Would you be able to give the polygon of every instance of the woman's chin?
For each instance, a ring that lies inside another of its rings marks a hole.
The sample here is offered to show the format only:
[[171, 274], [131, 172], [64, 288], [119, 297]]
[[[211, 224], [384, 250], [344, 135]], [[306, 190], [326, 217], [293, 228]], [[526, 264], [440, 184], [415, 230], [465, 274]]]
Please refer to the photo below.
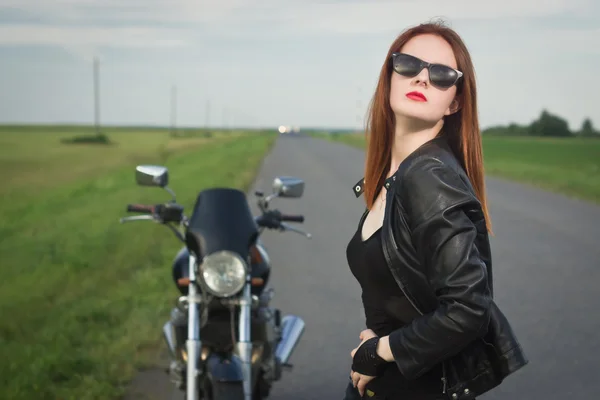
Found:
[[421, 127], [425, 128], [432, 127], [441, 120], [441, 116], [432, 113], [425, 110], [416, 110], [408, 108], [402, 108], [402, 109], [394, 111], [396, 118], [396, 123], [401, 123], [406, 126]]

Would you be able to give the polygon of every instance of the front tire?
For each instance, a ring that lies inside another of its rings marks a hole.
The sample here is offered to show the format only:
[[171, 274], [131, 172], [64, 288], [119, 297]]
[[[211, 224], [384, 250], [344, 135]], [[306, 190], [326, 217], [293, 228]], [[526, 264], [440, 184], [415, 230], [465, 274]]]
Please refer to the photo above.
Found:
[[211, 390], [212, 391], [210, 399], [213, 400], [244, 400], [244, 395], [243, 384], [240, 382], [213, 382]]

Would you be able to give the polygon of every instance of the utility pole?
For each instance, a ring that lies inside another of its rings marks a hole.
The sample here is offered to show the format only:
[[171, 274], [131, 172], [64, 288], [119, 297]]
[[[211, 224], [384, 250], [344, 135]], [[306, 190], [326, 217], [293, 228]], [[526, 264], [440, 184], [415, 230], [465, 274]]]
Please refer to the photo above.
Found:
[[205, 128], [208, 128], [209, 124], [210, 116], [210, 100], [207, 100], [206, 107], [206, 115], [205, 124]]
[[99, 95], [100, 97], [99, 88], [99, 61], [97, 57], [94, 57], [93, 64], [93, 71], [94, 93], [94, 123], [95, 127], [96, 135], [100, 135], [100, 100]]
[[177, 96], [177, 88], [174, 84], [171, 89], [171, 135], [175, 137], [176, 122], [176, 118]]

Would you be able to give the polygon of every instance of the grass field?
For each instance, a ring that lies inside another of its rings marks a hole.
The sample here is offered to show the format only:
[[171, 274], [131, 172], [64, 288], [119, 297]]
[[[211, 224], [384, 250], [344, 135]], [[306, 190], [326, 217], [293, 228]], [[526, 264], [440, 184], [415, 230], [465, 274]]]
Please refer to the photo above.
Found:
[[[484, 136], [483, 143], [486, 174], [492, 176], [498, 176], [537, 186], [549, 190], [595, 202], [600, 204], [600, 140], [592, 138], [562, 138], [514, 137]], [[360, 148], [364, 148], [365, 142], [363, 134], [336, 134], [331, 135], [317, 135], [317, 137], [345, 143]]]
[[157, 203], [171, 198], [166, 192], [157, 188], [143, 188], [135, 185], [134, 166], [140, 163], [159, 163], [169, 167], [171, 187], [189, 212], [198, 191], [204, 187], [222, 185], [246, 189], [253, 179], [262, 159], [276, 138], [276, 133], [217, 133], [210, 137], [170, 138], [167, 132], [158, 130], [139, 131], [114, 129], [106, 131], [114, 145], [67, 145], [59, 143], [61, 138], [80, 133], [79, 128], [67, 133], [61, 129], [33, 128], [26, 129], [0, 128], [0, 219], [0, 266], [2, 274], [0, 287], [0, 399], [117, 399], [136, 369], [153, 359], [155, 350], [162, 340], [161, 329], [176, 296], [176, 290], [171, 281], [170, 263], [181, 245], [167, 228], [148, 222], [118, 224], [127, 203]]

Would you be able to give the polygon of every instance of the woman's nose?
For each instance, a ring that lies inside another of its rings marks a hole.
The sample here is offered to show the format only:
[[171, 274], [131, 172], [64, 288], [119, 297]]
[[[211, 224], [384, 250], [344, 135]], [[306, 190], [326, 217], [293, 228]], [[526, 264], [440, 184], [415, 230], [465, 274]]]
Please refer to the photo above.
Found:
[[429, 73], [427, 68], [423, 68], [419, 73], [418, 75], [414, 77], [414, 83], [418, 85], [427, 85], [429, 82]]

